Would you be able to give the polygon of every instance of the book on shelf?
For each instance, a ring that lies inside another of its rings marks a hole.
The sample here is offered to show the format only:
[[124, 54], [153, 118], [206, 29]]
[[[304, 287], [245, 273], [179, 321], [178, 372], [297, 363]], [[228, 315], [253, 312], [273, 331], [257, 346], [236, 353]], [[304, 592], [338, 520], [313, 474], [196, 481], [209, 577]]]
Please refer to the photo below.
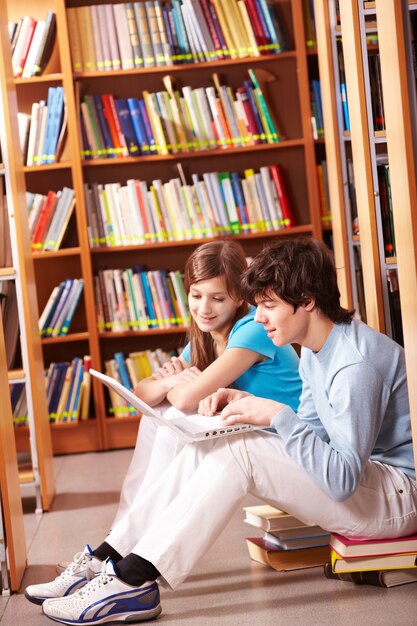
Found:
[[245, 522], [251, 525], [269, 532], [284, 529], [296, 527], [305, 527], [305, 524], [293, 516], [271, 505], [265, 504], [259, 505], [244, 507], [245, 515]]
[[12, 55], [12, 65], [14, 77], [21, 77], [29, 51], [29, 50], [36, 27], [36, 20], [29, 16], [24, 16], [14, 48]]
[[[37, 76], [42, 74], [52, 54], [56, 38], [56, 14], [49, 10], [45, 19], [45, 25], [42, 31], [42, 37], [36, 50], [32, 66], [28, 67], [27, 72], [31, 71], [31, 76]], [[25, 77], [26, 66], [25, 66], [23, 74]]]
[[39, 318], [39, 329], [42, 337], [63, 336], [67, 334], [78, 306], [84, 283], [83, 279], [66, 279], [58, 285], [54, 287]]
[[259, 537], [247, 537], [246, 542], [250, 557], [254, 560], [269, 566], [278, 571], [283, 571], [321, 566], [329, 559], [329, 550], [328, 546], [317, 546], [293, 550], [286, 550], [272, 545]]
[[402, 322], [402, 318], [399, 287], [398, 273], [396, 268], [386, 268], [386, 277], [388, 285], [388, 293], [389, 309], [391, 324], [391, 333], [394, 340], [401, 345], [404, 346], [404, 339]]
[[366, 539], [362, 540], [350, 539], [332, 532], [329, 544], [332, 549], [337, 552], [339, 556], [348, 558], [363, 557], [380, 556], [406, 552], [417, 552], [417, 534], [412, 536], [388, 539]]
[[388, 588], [402, 585], [417, 582], [417, 568], [408, 569], [359, 571], [339, 573], [333, 572], [331, 561], [324, 564], [324, 574], [326, 578], [333, 580], [339, 580], [361, 584], [366, 584], [381, 587]]
[[20, 332], [19, 328], [18, 307], [15, 281], [0, 281], [0, 297], [1, 313], [3, 318], [6, 358], [8, 371], [17, 366], [21, 359], [19, 345], [19, 336]]
[[4, 184], [3, 177], [0, 177], [0, 268], [5, 267], [11, 267], [13, 264], [11, 242], [7, 201], [7, 197], [4, 192]]

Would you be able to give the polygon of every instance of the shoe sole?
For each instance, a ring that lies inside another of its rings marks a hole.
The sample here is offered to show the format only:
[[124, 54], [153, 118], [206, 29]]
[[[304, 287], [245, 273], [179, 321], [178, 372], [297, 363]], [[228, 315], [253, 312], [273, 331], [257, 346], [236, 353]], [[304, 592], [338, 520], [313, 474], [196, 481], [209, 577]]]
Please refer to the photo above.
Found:
[[42, 598], [29, 595], [25, 590], [24, 594], [27, 600], [28, 600], [32, 603], [39, 605], [42, 605], [45, 600], [51, 598]]
[[161, 614], [162, 610], [161, 605], [159, 605], [153, 609], [145, 611], [141, 614], [133, 614], [124, 616], [120, 616], [120, 619], [116, 619], [109, 622], [104, 616], [101, 620], [94, 621], [88, 620], [84, 622], [82, 621], [60, 619], [45, 613], [42, 608], [42, 613], [50, 619], [59, 623], [68, 624], [71, 626], [84, 624], [93, 626], [103, 624], [114, 625], [139, 623], [154, 620]]

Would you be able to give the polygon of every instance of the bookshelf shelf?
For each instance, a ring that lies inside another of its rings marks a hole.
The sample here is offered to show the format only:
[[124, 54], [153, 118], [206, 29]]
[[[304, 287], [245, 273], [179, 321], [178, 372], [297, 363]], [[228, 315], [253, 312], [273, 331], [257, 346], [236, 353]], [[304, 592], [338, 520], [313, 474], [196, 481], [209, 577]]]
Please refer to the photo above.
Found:
[[303, 147], [305, 143], [304, 139], [285, 139], [273, 144], [266, 144], [254, 146], [247, 146], [224, 149], [218, 149], [162, 155], [155, 155], [135, 157], [123, 157], [102, 159], [84, 160], [82, 162], [83, 167], [96, 167], [133, 164], [137, 164], [145, 162], [168, 161], [172, 161], [176, 162], [191, 159], [202, 159], [224, 157], [228, 158], [233, 154], [261, 152], [268, 152], [277, 150], [288, 149]]
[[50, 171], [61, 170], [66, 170], [71, 171], [71, 162], [57, 162], [59, 163], [54, 163], [41, 165], [23, 166], [23, 173], [42, 173]]
[[75, 256], [79, 256], [81, 252], [81, 247], [72, 247], [70, 248], [63, 248], [57, 251], [53, 251], [35, 252], [32, 253], [33, 258], [35, 261], [42, 260], [47, 260], [53, 258], [57, 258]]
[[[110, 77], [139, 76], [149, 74], [153, 75], [161, 74], [184, 73], [188, 71], [211, 69], [223, 69], [228, 67], [241, 65], [250, 66], [254, 64], [262, 64], [275, 63], [280, 60], [283, 61], [290, 59], [294, 59], [296, 55], [295, 51], [285, 51], [275, 55], [263, 55], [259, 57], [247, 57], [235, 59], [228, 59], [220, 61], [208, 61], [196, 64], [194, 63], [175, 65], [154, 66], [145, 68], [126, 70], [93, 71], [87, 72], [74, 72], [74, 80], [93, 79], [106, 79]], [[314, 56], [318, 52], [310, 49], [308, 53]]]
[[62, 73], [55, 73], [53, 74], [43, 74], [39, 76], [35, 76], [30, 78], [15, 78], [14, 81], [16, 86], [20, 86], [23, 85], [28, 86], [32, 86], [38, 83], [54, 83], [54, 82], [58, 83], [62, 82], [63, 78]]
[[65, 336], [61, 336], [53, 337], [42, 338], [41, 341], [43, 345], [55, 344], [76, 342], [81, 341], [88, 341], [89, 336], [88, 332], [81, 332], [77, 333], [71, 333]]
[[154, 335], [162, 335], [183, 334], [188, 332], [189, 328], [184, 326], [178, 326], [180, 327], [167, 328], [149, 329], [145, 331], [141, 331], [107, 332], [99, 332], [99, 339], [118, 339], [126, 337], [141, 337], [139, 336], [148, 337]]

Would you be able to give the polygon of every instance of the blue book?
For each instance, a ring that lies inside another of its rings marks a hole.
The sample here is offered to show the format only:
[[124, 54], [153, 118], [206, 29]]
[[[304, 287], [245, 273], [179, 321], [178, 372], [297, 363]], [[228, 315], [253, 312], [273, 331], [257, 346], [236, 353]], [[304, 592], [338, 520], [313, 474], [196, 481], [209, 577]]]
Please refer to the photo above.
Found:
[[106, 154], [107, 157], [111, 158], [116, 156], [116, 152], [114, 148], [107, 121], [104, 112], [102, 98], [98, 95], [92, 96], [94, 106], [97, 116], [98, 123], [103, 141]]
[[265, 26], [268, 35], [267, 36], [271, 44], [271, 48], [267, 51], [274, 53], [281, 52], [281, 47], [277, 35], [266, 0], [255, 0], [255, 3], [257, 6], [259, 16], [263, 30]]
[[58, 416], [56, 412], [57, 410], [61, 394], [64, 383], [67, 370], [69, 366], [68, 362], [55, 364], [57, 365], [57, 375], [55, 379], [52, 391], [48, 409], [49, 409], [49, 420], [51, 423], [55, 422]]
[[241, 180], [237, 172], [231, 172], [230, 175], [233, 193], [235, 199], [235, 203], [237, 207], [240, 219], [243, 233], [250, 233], [249, 218], [247, 212], [247, 208], [245, 202]]
[[162, 10], [162, 15], [164, 23], [167, 39], [169, 45], [172, 62], [174, 64], [178, 64], [178, 58], [177, 60], [178, 50], [174, 40], [174, 36], [171, 28], [171, 24], [169, 14], [169, 10], [167, 5], [163, 4], [161, 8]]
[[58, 140], [61, 130], [64, 114], [64, 91], [63, 87], [57, 87], [55, 93], [52, 104], [52, 110], [50, 114], [50, 126], [47, 146], [45, 147], [46, 163], [54, 163], [56, 159], [56, 153]]
[[139, 107], [143, 122], [147, 139], [147, 144], [148, 142], [150, 152], [156, 155], [157, 150], [155, 139], [153, 135], [152, 129], [144, 100], [139, 99]]
[[345, 130], [350, 132], [351, 128], [350, 127], [350, 121], [348, 105], [347, 96], [346, 84], [344, 83], [340, 83], [341, 98], [344, 123], [344, 128]]
[[128, 151], [130, 156], [137, 156], [140, 154], [140, 150], [133, 125], [127, 100], [126, 98], [122, 98], [118, 99], [115, 99], [115, 104], [120, 123], [121, 130], [125, 138]]
[[324, 125], [322, 108], [321, 89], [320, 84], [320, 80], [311, 80], [311, 85], [313, 94], [313, 98], [316, 106], [317, 124], [317, 130], [319, 138], [324, 136]]
[[84, 363], [83, 359], [80, 359], [80, 362], [77, 367], [77, 371], [75, 375], [74, 385], [73, 392], [71, 395], [71, 403], [69, 409], [69, 417], [68, 415], [70, 421], [77, 421], [79, 410], [79, 405], [81, 394], [81, 388], [84, 376]]
[[147, 272], [145, 271], [139, 274], [142, 283], [148, 317], [148, 322], [149, 328], [157, 328], [158, 324], [152, 297], [148, 279]]
[[116, 352], [113, 357], [116, 362], [120, 377], [121, 382], [126, 389], [132, 390], [133, 386], [129, 375], [125, 360], [124, 354], [121, 352]]
[[264, 128], [263, 128], [256, 102], [254, 95], [253, 88], [251, 81], [244, 81], [244, 86], [247, 92], [257, 128], [257, 133], [260, 138], [262, 143], [266, 143], [267, 141], [265, 134]]
[[62, 416], [62, 421], [66, 422], [70, 420], [71, 399], [74, 392], [74, 387], [76, 383], [77, 375], [79, 370], [80, 364], [83, 366], [83, 360], [79, 357], [75, 357], [72, 361], [72, 368], [73, 366], [72, 372], [69, 390], [64, 410]]
[[66, 302], [73, 283], [72, 279], [66, 279], [64, 283], [64, 287], [60, 293], [60, 296], [54, 311], [53, 315], [48, 324], [48, 326], [45, 325], [45, 333], [43, 336], [47, 337], [51, 336], [54, 329], [55, 325]]
[[[41, 330], [40, 328], [40, 333], [42, 337], [46, 336], [46, 332], [50, 325], [50, 322], [54, 314], [57, 307], [63, 290], [65, 285], [65, 280], [58, 284], [58, 291], [55, 297], [53, 304], [50, 309], [44, 321]], [[47, 305], [48, 307], [48, 302]]]
[[41, 154], [39, 163], [44, 164], [48, 163], [49, 149], [51, 129], [51, 117], [53, 110], [54, 106], [54, 102], [57, 94], [56, 89], [58, 89], [50, 86], [48, 90], [47, 103], [47, 114], [45, 132], [43, 143], [40, 153]]
[[127, 101], [134, 130], [138, 145], [139, 145], [141, 154], [148, 154], [150, 149], [140, 110], [139, 103], [139, 99], [135, 97], [129, 97]]
[[61, 328], [59, 335], [63, 336], [67, 335], [69, 329], [72, 321], [83, 290], [84, 284], [84, 279], [79, 279], [75, 290], [71, 298], [71, 302], [68, 309], [66, 316]]

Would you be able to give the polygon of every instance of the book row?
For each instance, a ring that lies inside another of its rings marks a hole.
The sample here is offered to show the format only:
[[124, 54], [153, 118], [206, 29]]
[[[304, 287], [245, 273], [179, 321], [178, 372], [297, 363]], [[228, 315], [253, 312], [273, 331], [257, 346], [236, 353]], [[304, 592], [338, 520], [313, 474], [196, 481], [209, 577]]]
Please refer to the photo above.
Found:
[[193, 184], [188, 185], [183, 177], [171, 179], [164, 183], [160, 180], [153, 180], [151, 184], [135, 179], [129, 179], [125, 185], [114, 183], [85, 185], [89, 240], [91, 247], [107, 247], [137, 245], [151, 242], [196, 239], [233, 234], [273, 231], [296, 225], [294, 211], [283, 167], [279, 165], [264, 166], [257, 172], [248, 168], [242, 177], [236, 172], [207, 172], [202, 175], [201, 180], [197, 174], [192, 175]]
[[19, 137], [24, 163], [29, 166], [54, 163], [58, 161], [62, 150], [67, 127], [67, 112], [64, 100], [64, 90], [62, 86], [48, 88], [47, 99], [32, 103], [31, 113], [18, 112]]
[[284, 29], [275, 5], [262, 0], [182, 0], [167, 2], [158, 0], [139, 2], [85, 6], [66, 9], [73, 68], [74, 72], [103, 71], [214, 61], [278, 53], [286, 48]]
[[80, 419], [84, 420], [88, 419], [89, 415], [91, 388], [91, 376], [89, 372], [91, 364], [91, 357], [87, 355], [83, 357], [74, 357], [71, 362], [52, 362], [45, 373], [45, 377], [46, 391], [50, 423], [74, 422]]
[[49, 11], [44, 20], [36, 20], [27, 15], [14, 22], [9, 22], [8, 26], [11, 45], [13, 74], [16, 77], [28, 78], [42, 74], [43, 71], [51, 55], [53, 49], [56, 36], [56, 16], [54, 12]]
[[188, 302], [183, 283], [183, 277], [179, 271], [145, 271], [139, 267], [133, 268], [100, 270], [94, 278], [98, 328], [103, 331], [108, 330], [113, 332], [140, 331], [188, 326], [190, 320], [188, 306]]
[[31, 235], [32, 250], [36, 252], [47, 251], [55, 251], [59, 249], [63, 239], [75, 205], [75, 197], [74, 190], [65, 186], [63, 189], [56, 192], [51, 190], [45, 195], [38, 193], [27, 192], [26, 197], [28, 214], [30, 237]]
[[[180, 349], [167, 352], [161, 349], [150, 350], [131, 352], [125, 357], [122, 352], [116, 352], [112, 359], [105, 361], [105, 373], [117, 380], [127, 388], [133, 391], [139, 381], [157, 372], [159, 368], [173, 356], [178, 356]], [[118, 395], [109, 388], [108, 390], [110, 402], [109, 407], [109, 414], [119, 418], [137, 414], [137, 410], [131, 406], [126, 406], [126, 402]]]
[[79, 303], [84, 286], [84, 279], [66, 279], [54, 287], [42, 312], [39, 319], [39, 328], [41, 337], [48, 337], [63, 336], [67, 335]]
[[217, 74], [212, 74], [213, 86], [194, 88], [183, 86], [181, 90], [175, 89], [172, 79], [167, 76], [162, 79], [167, 90], [153, 93], [142, 91], [142, 97], [116, 98], [110, 93], [99, 96], [85, 95], [80, 104], [80, 121], [84, 160], [157, 154], [163, 155], [204, 151], [210, 149], [248, 146], [277, 143], [283, 138], [265, 98], [255, 71], [251, 67], [248, 71], [250, 79], [236, 89], [221, 84]]
[[14, 384], [10, 386], [10, 397], [11, 401], [12, 413], [13, 422], [14, 426], [24, 426], [28, 424], [29, 419], [28, 414], [28, 410], [26, 392], [26, 386], [24, 382], [14, 383]]

